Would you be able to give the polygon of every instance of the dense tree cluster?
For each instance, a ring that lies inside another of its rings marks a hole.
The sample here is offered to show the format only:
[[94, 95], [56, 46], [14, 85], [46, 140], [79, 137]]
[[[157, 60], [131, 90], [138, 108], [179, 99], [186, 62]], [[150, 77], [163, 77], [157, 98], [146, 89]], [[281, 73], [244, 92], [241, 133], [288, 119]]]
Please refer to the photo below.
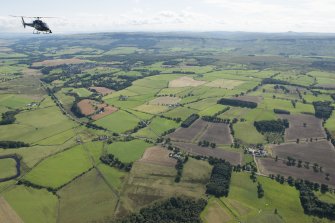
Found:
[[203, 199], [196, 200], [188, 198], [173, 197], [165, 201], [160, 202], [148, 207], [141, 209], [139, 213], [133, 214], [123, 219], [118, 220], [115, 222], [128, 223], [156, 223], [160, 222], [169, 223], [201, 223], [200, 214], [204, 209], [207, 204], [207, 201]]
[[26, 143], [19, 141], [0, 141], [0, 148], [8, 149], [19, 148], [24, 147], [28, 147], [31, 146], [27, 143]]
[[284, 85], [290, 85], [290, 83], [286, 81], [276, 79], [270, 78], [266, 78], [262, 80], [262, 84], [264, 85], [265, 84], [269, 84]]
[[13, 111], [8, 111], [4, 113], [2, 113], [2, 120], [0, 121], [0, 125], [4, 125], [13, 124], [15, 121], [16, 120], [15, 115], [16, 115], [21, 111], [17, 109]]
[[181, 127], [186, 128], [188, 127], [200, 117], [198, 114], [191, 114], [188, 118], [181, 123]]
[[318, 102], [313, 102], [313, 104], [315, 111], [315, 116], [319, 118], [325, 119], [325, 120], [329, 118], [331, 115], [334, 108], [331, 104], [331, 102], [327, 101], [316, 101]]
[[305, 186], [300, 187], [300, 201], [305, 213], [309, 215], [317, 216], [321, 218], [326, 218], [334, 220], [335, 218], [335, 204], [328, 203], [324, 202], [317, 198], [317, 197], [313, 192], [312, 190]]
[[206, 186], [206, 193], [209, 194], [213, 195], [217, 197], [226, 196], [228, 196], [231, 177], [232, 171], [232, 167], [230, 163], [225, 161], [221, 160], [210, 159], [209, 162], [215, 167], [213, 167], [209, 183]]
[[275, 85], [274, 88], [275, 90], [279, 90], [280, 89], [281, 90], [286, 94], [290, 92], [288, 88], [282, 85]]
[[124, 163], [122, 162], [112, 154], [105, 154], [100, 157], [101, 162], [112, 167], [115, 167], [121, 170], [130, 171], [132, 167], [132, 163]]
[[81, 111], [81, 110], [78, 105], [78, 102], [80, 101], [76, 100], [75, 100], [72, 105], [71, 107], [71, 111], [76, 117], [81, 118], [85, 117], [85, 116]]
[[290, 114], [290, 112], [286, 110], [280, 109], [274, 109], [274, 111], [273, 109], [274, 113], [279, 114]]
[[287, 119], [279, 119], [277, 120], [270, 120], [256, 121], [255, 120], [254, 125], [258, 131], [262, 133], [271, 132], [284, 133], [285, 129], [289, 127], [289, 123]]
[[179, 64], [181, 62], [177, 60], [169, 60], [164, 62], [163, 61], [163, 65], [168, 66], [174, 66]]
[[233, 99], [223, 98], [217, 101], [219, 102], [216, 103], [220, 104], [232, 106], [236, 106], [250, 108], [255, 108], [257, 107], [257, 103], [249, 101], [244, 101], [236, 99]]

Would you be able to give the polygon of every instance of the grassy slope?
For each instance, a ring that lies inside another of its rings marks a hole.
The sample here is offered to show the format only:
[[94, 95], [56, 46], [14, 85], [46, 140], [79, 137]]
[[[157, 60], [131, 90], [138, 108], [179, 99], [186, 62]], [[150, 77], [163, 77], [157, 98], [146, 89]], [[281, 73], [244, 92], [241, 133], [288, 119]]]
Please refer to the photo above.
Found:
[[84, 150], [82, 144], [71, 149], [53, 156], [43, 161], [30, 172], [25, 176], [25, 179], [39, 185], [52, 187], [56, 188], [68, 182], [77, 176], [90, 168], [92, 164]]
[[120, 160], [127, 163], [136, 161], [137, 160], [142, 156], [145, 150], [151, 146], [151, 144], [149, 144], [141, 140], [131, 140], [133, 141], [123, 142], [117, 142], [113, 143], [108, 146], [108, 152], [113, 154]]
[[[250, 179], [248, 173], [233, 173], [230, 189], [229, 197], [219, 199], [223, 202], [225, 209], [229, 211], [230, 215], [242, 222], [313, 222], [313, 217], [310, 217], [304, 214], [299, 199], [299, 192], [293, 187], [291, 187], [286, 184], [282, 185], [268, 178], [262, 177], [258, 177], [257, 179], [262, 185], [266, 195], [260, 199], [257, 196], [257, 183], [253, 183]], [[273, 213], [276, 208], [278, 212], [278, 216]]]
[[94, 169], [72, 182], [68, 185], [60, 190], [58, 193], [60, 196], [60, 221], [65, 223], [69, 222], [86, 222], [101, 221], [104, 219], [112, 217], [114, 209], [116, 205], [117, 199], [111, 190], [105, 183], [102, 178], [98, 174]]
[[23, 220], [24, 222], [29, 223], [52, 223], [56, 222], [57, 210], [57, 197], [51, 193], [46, 190], [42, 189], [38, 190], [21, 186], [16, 186], [16, 187], [6, 192], [5, 192], [4, 196], [7, 201], [13, 208]]
[[14, 159], [10, 159], [10, 158], [8, 159], [0, 159], [0, 178], [4, 178], [14, 176], [16, 173], [16, 161]]

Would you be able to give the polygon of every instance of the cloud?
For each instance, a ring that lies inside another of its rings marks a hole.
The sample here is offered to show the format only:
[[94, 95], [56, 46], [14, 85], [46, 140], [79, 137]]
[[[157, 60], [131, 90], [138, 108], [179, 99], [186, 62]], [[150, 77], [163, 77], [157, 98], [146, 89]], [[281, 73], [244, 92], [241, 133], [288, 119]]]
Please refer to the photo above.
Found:
[[[122, 10], [116, 5], [113, 12], [104, 11], [100, 13], [95, 10], [88, 11], [84, 13], [81, 9], [75, 10], [69, 14], [57, 19], [45, 19], [55, 33], [87, 31], [87, 32], [110, 31], [161, 31], [180, 30], [205, 31], [209, 30], [246, 31], [255, 31], [278, 32], [292, 31], [311, 32], [335, 32], [335, 7], [334, 0], [296, 0], [292, 1], [286, 0], [194, 0], [172, 0], [164, 4], [157, 1], [149, 0], [123, 0], [127, 6], [127, 10]], [[0, 16], [0, 28], [1, 32], [31, 32], [22, 28], [19, 18], [13, 18], [6, 16]]]

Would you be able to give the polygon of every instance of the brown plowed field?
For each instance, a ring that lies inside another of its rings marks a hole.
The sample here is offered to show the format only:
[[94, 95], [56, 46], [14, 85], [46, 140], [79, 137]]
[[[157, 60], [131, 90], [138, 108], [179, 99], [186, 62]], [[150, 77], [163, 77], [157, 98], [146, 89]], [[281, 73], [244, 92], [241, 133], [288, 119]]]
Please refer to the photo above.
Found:
[[95, 111], [94, 105], [97, 105], [98, 103], [92, 100], [86, 99], [82, 100], [76, 105], [80, 108], [82, 114], [85, 114], [83, 115], [88, 116], [94, 113]]
[[204, 140], [218, 144], [230, 144], [234, 141], [233, 140], [230, 134], [230, 130], [228, 125], [223, 123], [213, 123], [204, 121], [201, 119], [199, 119], [193, 123], [190, 127], [186, 128], [180, 128], [178, 129], [173, 133], [167, 136], [173, 140], [173, 141], [188, 142], [192, 142], [195, 140], [199, 141]]
[[[323, 138], [325, 138], [325, 132], [322, 126], [322, 120], [317, 118], [316, 117], [312, 115], [299, 114], [297, 115], [280, 115], [281, 118], [286, 119], [289, 121], [289, 127], [285, 132], [285, 141], [296, 141], [296, 139]], [[304, 127], [304, 123], [306, 123], [306, 127]]]
[[302, 160], [303, 162], [307, 161], [311, 163], [312, 166], [315, 163], [323, 167], [324, 171], [328, 173], [335, 172], [335, 151], [332, 145], [326, 140], [316, 142], [295, 144], [297, 143], [279, 145], [274, 147], [273, 150], [274, 155], [284, 159], [287, 159], [288, 156], [295, 158], [297, 160]]
[[[82, 100], [77, 104], [81, 111], [85, 116], [91, 116], [92, 114], [92, 119], [97, 120], [102, 118], [117, 111], [118, 109], [109, 105], [100, 103], [96, 101], [87, 99], [83, 99], [85, 100]], [[100, 109], [104, 108], [103, 109], [103, 110]], [[98, 111], [101, 110], [100, 112]]]
[[333, 186], [335, 186], [335, 175], [332, 171], [330, 174], [330, 180], [326, 180], [325, 177], [325, 173], [315, 172], [314, 172], [312, 167], [311, 166], [308, 170], [304, 167], [299, 168], [295, 166], [287, 166], [282, 160], [278, 160], [277, 163], [274, 159], [268, 158], [261, 158], [257, 160], [262, 174], [268, 175], [271, 174], [278, 174], [282, 175], [286, 177], [290, 176], [296, 179], [305, 179], [314, 182], [322, 183], [327, 184]]
[[231, 164], [236, 165], [241, 163], [241, 154], [237, 152], [227, 151], [222, 149], [216, 148], [213, 149], [211, 148], [202, 147], [195, 144], [178, 142], [176, 142], [172, 144], [183, 150], [193, 155], [198, 155], [210, 157], [211, 156], [216, 158], [220, 158], [230, 162]]
[[155, 164], [171, 167], [173, 167], [176, 165], [177, 161], [176, 159], [169, 157], [170, 151], [167, 150], [158, 146], [154, 147], [152, 147], [147, 149], [140, 160], [138, 161], [141, 162]]
[[210, 123], [209, 126], [204, 133], [200, 139], [201, 140], [206, 140], [210, 142], [213, 142], [217, 144], [232, 144], [233, 142], [230, 132], [229, 125], [222, 123]]
[[173, 140], [185, 142], [192, 142], [198, 134], [202, 131], [207, 127], [208, 123], [200, 119], [199, 119], [193, 123], [190, 127], [186, 128], [181, 128], [177, 129], [174, 133], [168, 135], [168, 137], [169, 137]]

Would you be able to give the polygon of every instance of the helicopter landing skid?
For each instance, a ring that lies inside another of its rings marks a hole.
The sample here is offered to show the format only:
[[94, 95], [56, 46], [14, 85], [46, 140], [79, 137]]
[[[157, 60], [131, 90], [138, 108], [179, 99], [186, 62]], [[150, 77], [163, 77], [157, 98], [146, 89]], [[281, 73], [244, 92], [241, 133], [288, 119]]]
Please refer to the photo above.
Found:
[[40, 33], [45, 34], [50, 34], [50, 32], [44, 31], [42, 32], [35, 29], [34, 31], [33, 29], [33, 34], [42, 34]]

